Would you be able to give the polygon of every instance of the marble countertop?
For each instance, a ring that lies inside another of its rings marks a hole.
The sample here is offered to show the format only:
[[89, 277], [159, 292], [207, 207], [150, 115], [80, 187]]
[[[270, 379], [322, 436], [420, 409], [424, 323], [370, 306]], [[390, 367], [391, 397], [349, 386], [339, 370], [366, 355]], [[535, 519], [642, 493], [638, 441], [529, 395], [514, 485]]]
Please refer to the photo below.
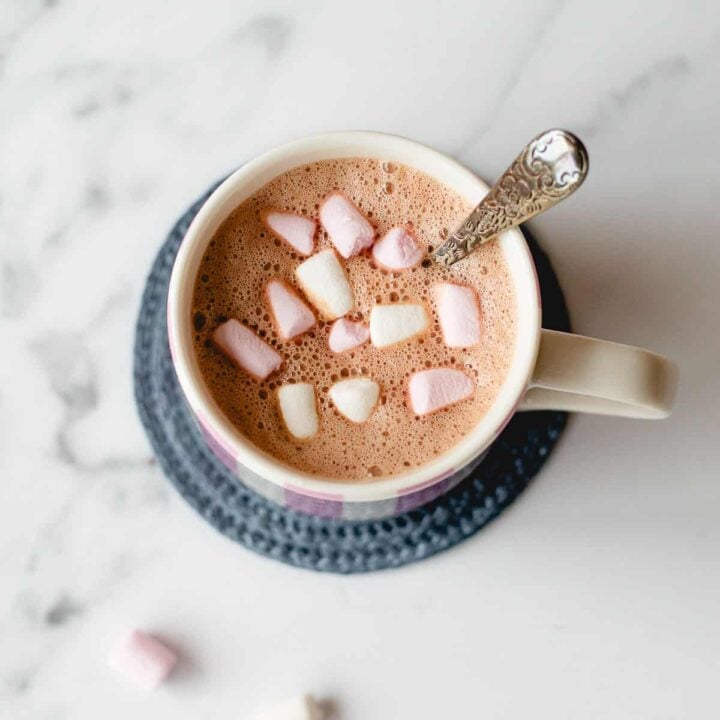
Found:
[[[305, 689], [336, 700], [341, 720], [653, 718], [710, 717], [720, 669], [720, 332], [719, 104], [720, 18], [716, 2], [538, 2], [348, 3], [208, 0], [198, 3], [4, 0], [0, 28], [0, 714], [2, 720], [246, 719], [263, 706]], [[166, 482], [153, 460], [133, 405], [131, 373], [133, 326], [146, 273], [170, 224], [210, 183], [249, 157], [288, 139], [325, 129], [374, 129], [403, 134], [447, 151], [492, 180], [530, 137], [550, 126], [567, 126], [585, 139], [592, 160], [589, 179], [578, 195], [531, 225], [559, 271], [577, 331], [658, 350], [680, 363], [681, 385], [677, 412], [663, 423], [576, 416], [546, 469], [518, 503], [491, 527], [445, 555], [396, 571], [357, 577], [324, 576], [292, 569], [255, 556], [218, 535], [197, 518]], [[185, 658], [172, 682], [151, 696], [124, 685], [104, 667], [107, 647], [127, 625], [147, 627], [174, 640]]]

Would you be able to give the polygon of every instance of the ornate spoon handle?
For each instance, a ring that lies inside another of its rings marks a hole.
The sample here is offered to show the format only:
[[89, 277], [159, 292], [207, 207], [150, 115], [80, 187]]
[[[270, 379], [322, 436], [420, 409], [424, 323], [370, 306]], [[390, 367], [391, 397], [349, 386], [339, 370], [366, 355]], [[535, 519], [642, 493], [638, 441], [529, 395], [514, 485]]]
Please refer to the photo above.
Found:
[[434, 261], [449, 266], [463, 259], [477, 247], [492, 239], [499, 233], [523, 222], [553, 206], [574, 192], [584, 182], [588, 169], [588, 156], [583, 144], [575, 135], [561, 129], [554, 129], [543, 133], [531, 141], [466, 219], [433, 254]]

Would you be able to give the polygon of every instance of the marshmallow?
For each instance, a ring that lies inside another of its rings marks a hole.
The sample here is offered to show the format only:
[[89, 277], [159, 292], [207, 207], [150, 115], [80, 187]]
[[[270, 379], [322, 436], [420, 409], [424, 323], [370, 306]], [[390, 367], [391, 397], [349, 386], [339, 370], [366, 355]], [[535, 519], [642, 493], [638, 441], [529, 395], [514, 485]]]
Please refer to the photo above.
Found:
[[177, 662], [176, 654], [154, 637], [138, 630], [134, 630], [115, 646], [108, 657], [108, 664], [127, 679], [146, 690], [152, 690], [159, 686], [168, 676]]
[[307, 297], [326, 319], [332, 320], [342, 316], [354, 308], [354, 296], [343, 267], [332, 249], [327, 249], [317, 253], [297, 266], [295, 270], [296, 278]]
[[340, 381], [332, 385], [329, 389], [329, 395], [338, 411], [345, 417], [355, 423], [363, 423], [371, 416], [378, 402], [381, 387], [374, 380], [367, 378], [352, 378], [347, 380]]
[[344, 195], [338, 192], [333, 192], [324, 199], [320, 207], [319, 213], [320, 221], [341, 256], [347, 259], [357, 254], [372, 245], [375, 235], [375, 230], [368, 220], [354, 204]]
[[322, 709], [312, 695], [304, 695], [287, 701], [263, 713], [255, 718], [255, 720], [322, 720], [324, 716]]
[[476, 292], [470, 287], [446, 283], [440, 283], [435, 288], [435, 293], [438, 315], [445, 344], [452, 348], [465, 348], [479, 343], [481, 330], [480, 308]]
[[311, 255], [314, 249], [314, 241], [317, 225], [315, 221], [299, 214], [274, 210], [265, 210], [261, 215], [263, 221], [273, 233], [286, 242], [300, 254], [306, 256]]
[[274, 349], [252, 331], [235, 319], [230, 319], [218, 327], [213, 333], [212, 338], [216, 345], [232, 360], [256, 380], [263, 381], [281, 366], [283, 359]]
[[312, 311], [290, 286], [278, 279], [273, 279], [267, 283], [265, 291], [279, 334], [285, 340], [293, 338], [307, 331], [315, 325], [315, 317]]
[[367, 342], [370, 336], [370, 332], [367, 326], [361, 323], [348, 320], [344, 318], [340, 318], [333, 323], [328, 338], [329, 347], [332, 352], [337, 353], [341, 353], [359, 346]]
[[403, 227], [395, 227], [390, 230], [373, 246], [372, 255], [377, 265], [388, 271], [399, 271], [417, 267], [426, 253], [412, 234]]
[[391, 304], [389, 305], [376, 305], [372, 308], [370, 318], [370, 334], [373, 345], [380, 348], [390, 346], [418, 335], [425, 331], [430, 323], [429, 315], [422, 304]]
[[474, 393], [475, 383], [467, 374], [460, 370], [448, 368], [435, 368], [416, 372], [410, 378], [408, 388], [409, 399], [412, 410], [417, 415], [426, 415], [468, 398]]
[[282, 419], [287, 429], [293, 437], [303, 440], [312, 437], [318, 432], [319, 424], [314, 388], [312, 384], [305, 383], [283, 384], [277, 391], [277, 395]]

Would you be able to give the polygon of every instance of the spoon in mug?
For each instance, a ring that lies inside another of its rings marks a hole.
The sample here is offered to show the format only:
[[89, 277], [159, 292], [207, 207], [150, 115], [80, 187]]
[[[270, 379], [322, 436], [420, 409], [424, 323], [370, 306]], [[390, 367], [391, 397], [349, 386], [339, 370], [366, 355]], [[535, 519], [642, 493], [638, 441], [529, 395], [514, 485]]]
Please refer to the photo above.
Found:
[[570, 132], [559, 129], [552, 129], [541, 134], [530, 142], [465, 220], [432, 255], [437, 263], [450, 266], [466, 257], [477, 247], [493, 239], [501, 232], [516, 226], [553, 206], [573, 193], [583, 183], [588, 171], [588, 155], [582, 142]]

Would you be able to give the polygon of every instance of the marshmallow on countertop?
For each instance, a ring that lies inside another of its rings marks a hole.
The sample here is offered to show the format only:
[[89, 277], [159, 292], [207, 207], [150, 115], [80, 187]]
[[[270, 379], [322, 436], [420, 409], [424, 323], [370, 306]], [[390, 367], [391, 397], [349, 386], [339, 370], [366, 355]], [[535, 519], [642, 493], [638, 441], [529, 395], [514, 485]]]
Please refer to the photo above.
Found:
[[306, 304], [288, 284], [278, 279], [272, 279], [266, 285], [265, 292], [276, 325], [280, 335], [285, 340], [291, 339], [307, 331], [315, 325], [315, 317], [312, 311]]
[[464, 348], [472, 346], [480, 342], [481, 324], [480, 307], [476, 292], [470, 287], [448, 283], [440, 283], [435, 288], [435, 292], [437, 311], [445, 344], [452, 348]]
[[403, 227], [395, 227], [390, 230], [373, 246], [372, 255], [376, 263], [382, 268], [392, 273], [417, 267], [423, 259], [425, 252], [413, 235]]
[[338, 192], [333, 192], [324, 199], [320, 207], [319, 213], [320, 221], [341, 256], [347, 259], [359, 253], [372, 245], [375, 235], [374, 228], [358, 208], [344, 195]]
[[138, 630], [134, 630], [113, 648], [108, 658], [108, 664], [127, 679], [146, 690], [152, 690], [159, 686], [168, 676], [177, 662], [176, 654], [154, 637]]
[[370, 319], [370, 332], [372, 344], [380, 348], [391, 346], [421, 334], [429, 327], [430, 321], [428, 314], [424, 306], [420, 304], [408, 304], [375, 305], [371, 310]]
[[380, 393], [380, 387], [375, 381], [369, 378], [353, 378], [337, 382], [329, 388], [329, 396], [340, 414], [355, 423], [363, 423], [369, 419], [377, 404]]
[[314, 385], [307, 383], [283, 384], [277, 391], [277, 395], [281, 414], [284, 424], [291, 435], [297, 439], [304, 440], [309, 439], [317, 433], [319, 428], [319, 422], [315, 397]]
[[256, 380], [263, 381], [282, 365], [283, 357], [251, 330], [235, 319], [230, 319], [218, 327], [213, 333], [212, 338], [215, 344], [232, 360]]
[[354, 322], [341, 317], [332, 324], [328, 338], [329, 349], [334, 353], [339, 354], [357, 347], [367, 342], [370, 336], [369, 328], [365, 325], [359, 322]]
[[474, 393], [475, 383], [467, 374], [460, 370], [449, 368], [436, 368], [416, 372], [409, 378], [408, 391], [410, 405], [414, 413], [420, 416], [429, 414], [448, 406], [469, 398]]
[[332, 249], [327, 249], [317, 253], [300, 264], [295, 270], [296, 278], [306, 296], [326, 319], [333, 320], [344, 315], [354, 308], [354, 296], [343, 267]]
[[261, 215], [263, 221], [273, 233], [286, 242], [303, 256], [310, 256], [314, 249], [314, 239], [317, 227], [316, 222], [304, 216], [294, 213], [275, 210], [265, 210]]
[[305, 695], [287, 701], [263, 713], [255, 718], [255, 720], [323, 720], [324, 714], [318, 703], [312, 695]]

